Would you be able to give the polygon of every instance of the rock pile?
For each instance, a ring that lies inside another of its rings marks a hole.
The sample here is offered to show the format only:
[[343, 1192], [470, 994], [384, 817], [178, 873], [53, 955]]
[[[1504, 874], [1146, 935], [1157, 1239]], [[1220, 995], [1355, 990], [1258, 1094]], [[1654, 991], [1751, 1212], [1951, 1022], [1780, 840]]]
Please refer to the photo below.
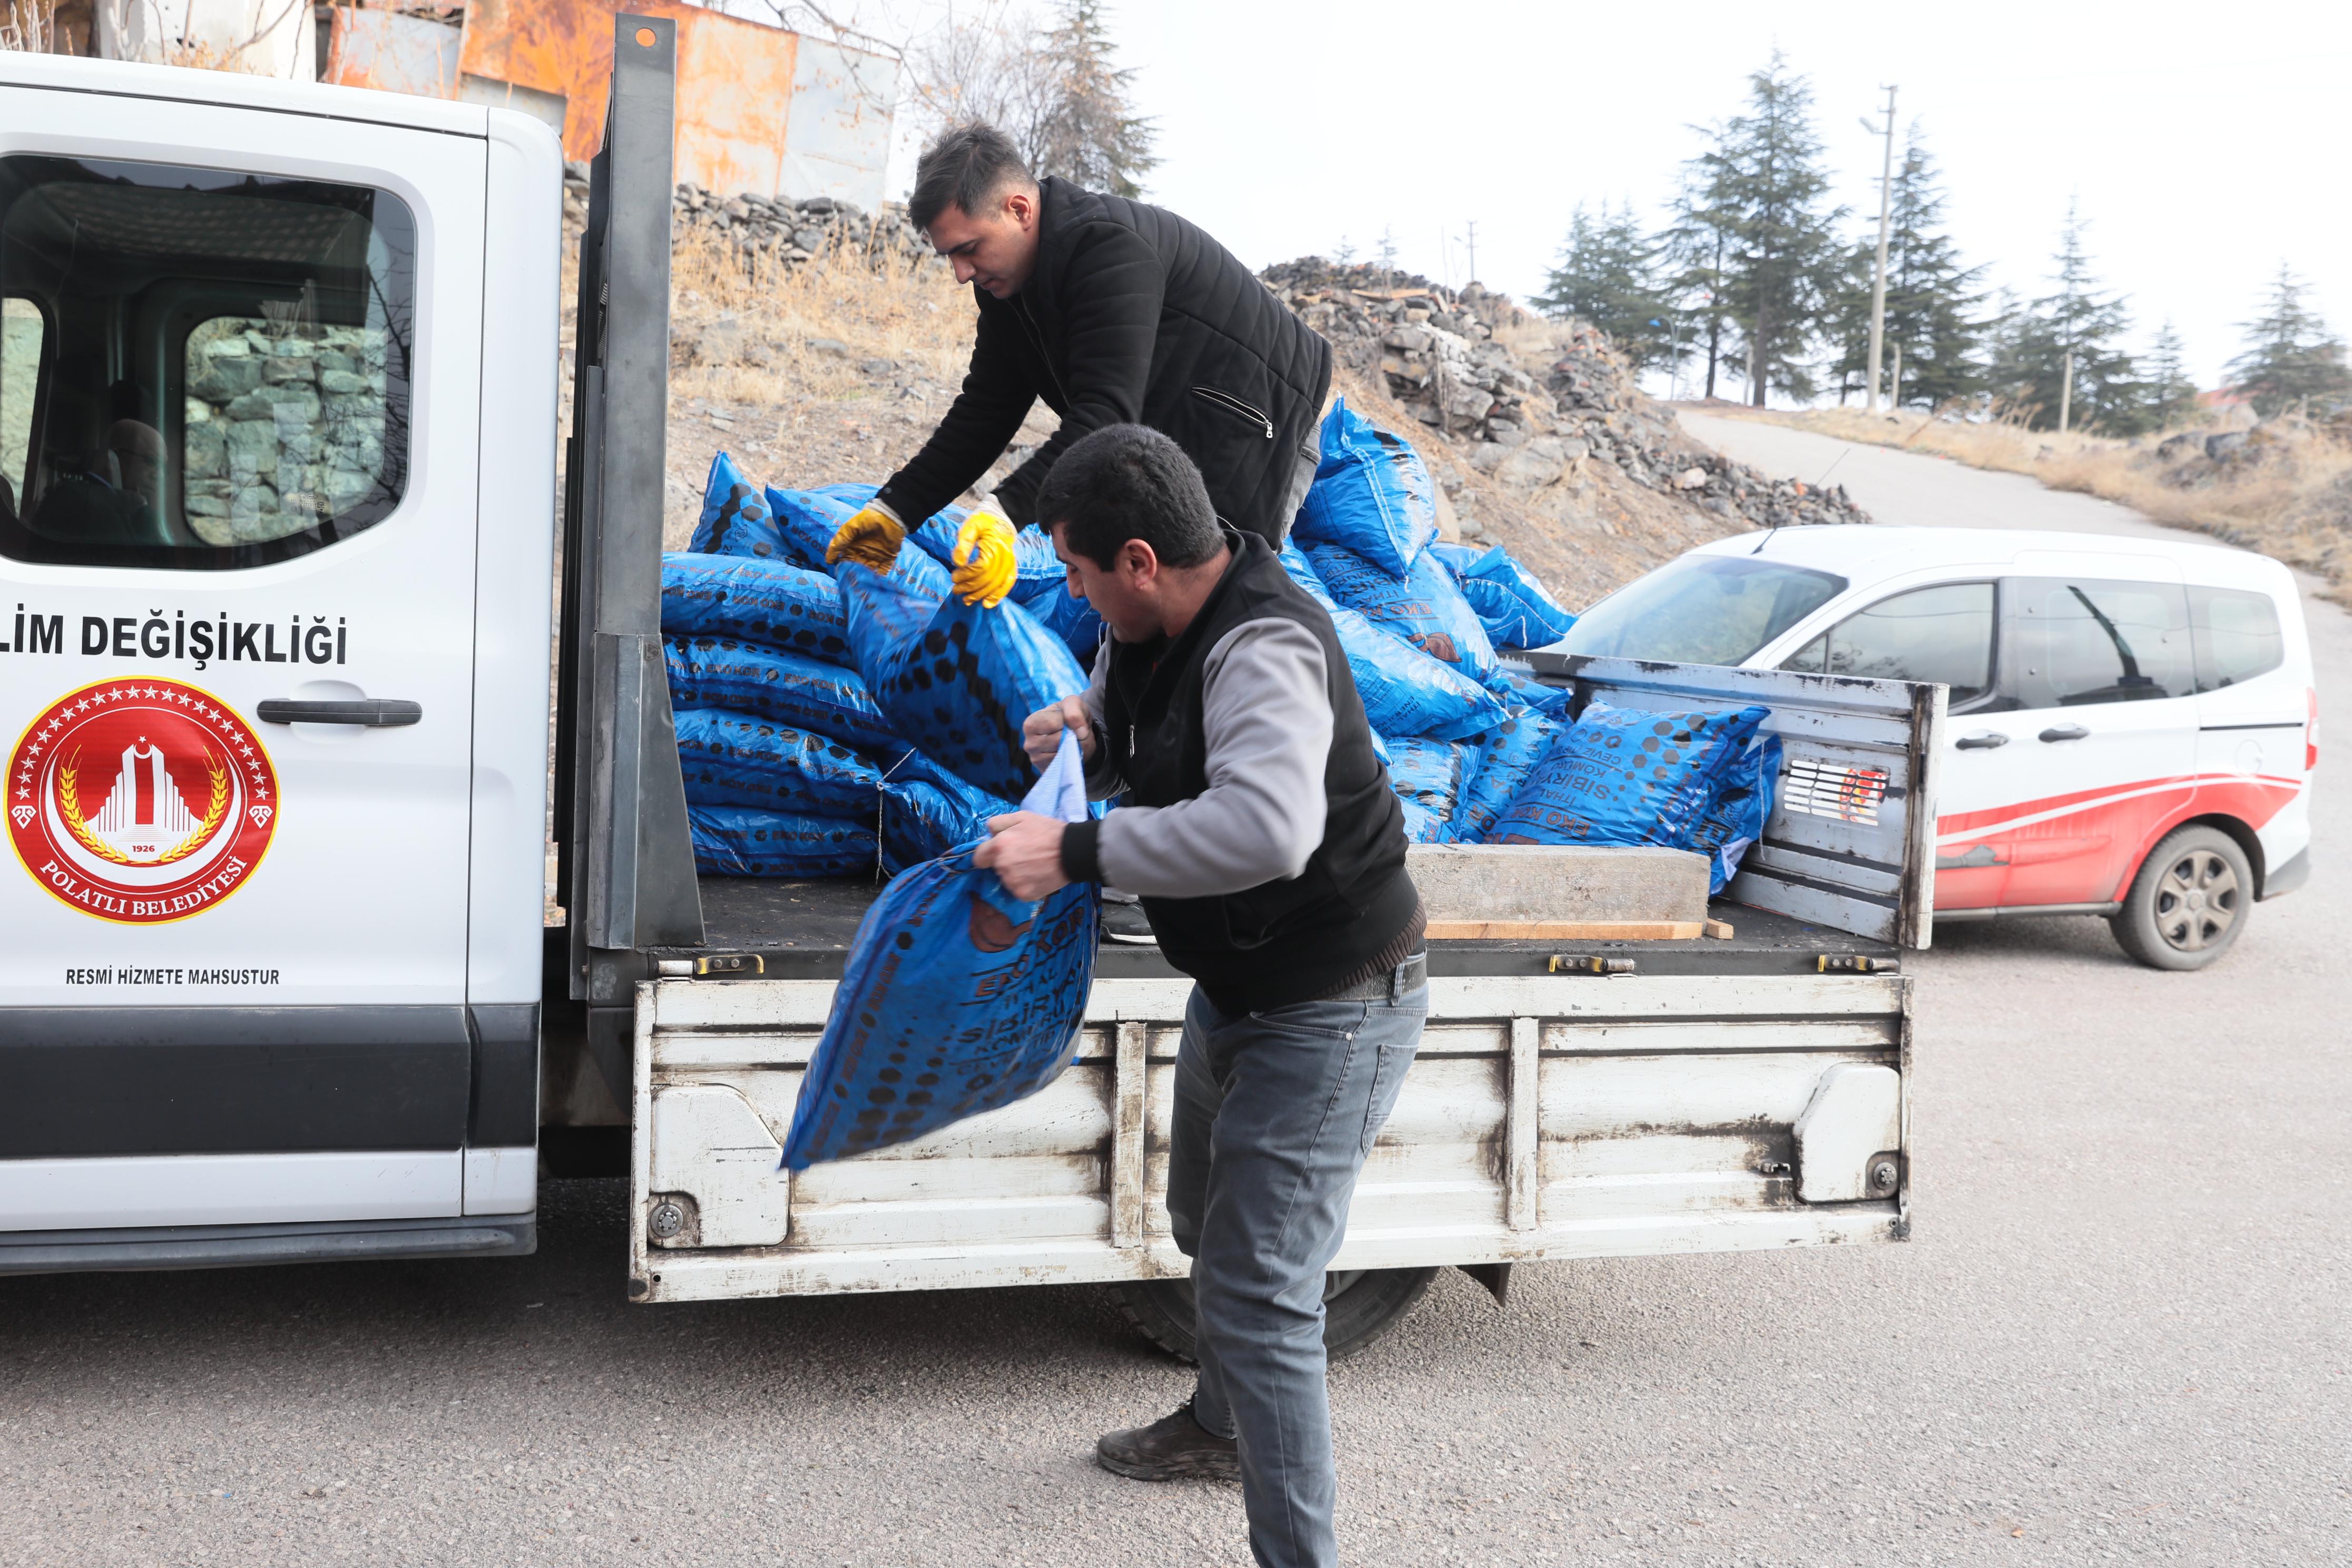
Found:
[[[1423, 424], [1468, 447], [1469, 465], [1509, 489], [1531, 491], [1559, 482], [1591, 460], [1611, 464], [1638, 484], [1756, 527], [1871, 521], [1838, 487], [1824, 490], [1792, 480], [1773, 480], [1693, 442], [1639, 388], [1635, 374], [1596, 329], [1573, 322], [1565, 352], [1531, 370], [1510, 342], [1537, 322], [1522, 307], [1473, 281], [1458, 290], [1368, 264], [1345, 265], [1307, 258], [1265, 268], [1260, 278], [1273, 292], [1331, 342], [1339, 360], [1363, 374], [1381, 374], [1390, 393]], [[1475, 523], [1465, 522], [1465, 537], [1478, 538]]]
[[[824, 196], [795, 200], [745, 192], [725, 196], [688, 182], [677, 185], [673, 199], [673, 223], [678, 236], [702, 231], [718, 236], [735, 250], [768, 254], [791, 266], [799, 266], [830, 250], [865, 256], [869, 260], [947, 265], [932, 249], [927, 238], [907, 220], [902, 204], [887, 202], [870, 216], [854, 204]], [[586, 164], [569, 163], [565, 174], [565, 216], [576, 223], [585, 221], [588, 186]]]

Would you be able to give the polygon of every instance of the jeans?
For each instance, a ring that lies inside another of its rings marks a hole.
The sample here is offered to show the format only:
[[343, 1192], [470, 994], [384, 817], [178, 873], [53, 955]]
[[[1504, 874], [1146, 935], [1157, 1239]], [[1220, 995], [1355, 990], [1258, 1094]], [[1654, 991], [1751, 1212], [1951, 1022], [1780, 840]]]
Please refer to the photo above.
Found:
[[1188, 1005], [1176, 1068], [1168, 1202], [1175, 1244], [1192, 1259], [1199, 1375], [1192, 1414], [1209, 1432], [1237, 1437], [1252, 1550], [1261, 1568], [1328, 1568], [1336, 1562], [1335, 1484], [1323, 1338], [1325, 1272], [1339, 1246], [1360, 1168], [1397, 1099], [1419, 1042], [1428, 1005], [1425, 984], [1403, 990], [1375, 1000], [1309, 1001], [1253, 1014], [1223, 1015], [1195, 987]]

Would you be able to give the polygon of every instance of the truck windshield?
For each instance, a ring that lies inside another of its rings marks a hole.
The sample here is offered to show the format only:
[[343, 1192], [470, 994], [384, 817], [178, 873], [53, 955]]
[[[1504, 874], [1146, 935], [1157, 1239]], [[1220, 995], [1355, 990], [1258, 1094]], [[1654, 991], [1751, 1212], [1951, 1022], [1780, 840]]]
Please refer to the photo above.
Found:
[[1696, 555], [1684, 557], [1627, 584], [1582, 613], [1555, 652], [1737, 667], [1847, 586], [1847, 580], [1834, 574], [1745, 556]]

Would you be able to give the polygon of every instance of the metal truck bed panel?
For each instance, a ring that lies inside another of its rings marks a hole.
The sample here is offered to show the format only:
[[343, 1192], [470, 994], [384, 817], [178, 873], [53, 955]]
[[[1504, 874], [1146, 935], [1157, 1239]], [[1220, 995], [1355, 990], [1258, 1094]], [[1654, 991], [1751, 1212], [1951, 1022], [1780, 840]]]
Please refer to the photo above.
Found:
[[[1338, 1268], [1373, 1268], [1727, 1249], [1901, 1237], [1906, 1226], [1908, 981], [1897, 975], [1433, 975], [1431, 1025], [1398, 1105], [1368, 1162]], [[659, 981], [639, 989], [635, 1112], [640, 1130], [634, 1175], [631, 1292], [645, 1300], [1150, 1278], [1183, 1273], [1164, 1211], [1173, 1066], [1188, 981], [1112, 977], [1094, 986], [1076, 1065], [1041, 1093], [915, 1142], [787, 1176], [775, 1168], [800, 1083], [832, 998], [830, 980]]]
[[[1897, 950], [1886, 942], [1726, 900], [1717, 900], [1708, 913], [1732, 929], [1733, 937], [1661, 942], [1546, 942], [1479, 941], [1432, 942], [1433, 974], [1543, 973], [1555, 952], [1633, 959], [1641, 973], [1788, 973], [1815, 972], [1822, 955], [1893, 959]], [[702, 949], [653, 949], [656, 956], [683, 958], [708, 952], [757, 953], [768, 977], [832, 979], [839, 977], [858, 923], [881, 889], [870, 878], [779, 880], [703, 877], [699, 885], [707, 936]], [[1177, 973], [1151, 947], [1107, 942], [1097, 955], [1100, 978], [1175, 978]]]

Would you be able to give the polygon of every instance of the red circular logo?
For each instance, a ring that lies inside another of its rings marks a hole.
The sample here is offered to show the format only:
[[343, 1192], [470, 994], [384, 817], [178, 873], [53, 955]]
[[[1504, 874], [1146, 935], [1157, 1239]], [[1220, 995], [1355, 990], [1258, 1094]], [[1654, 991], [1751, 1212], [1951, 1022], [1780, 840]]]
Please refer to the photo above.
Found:
[[238, 889], [262, 861], [278, 817], [278, 780], [262, 742], [237, 714], [209, 693], [177, 680], [144, 677], [96, 683], [64, 696], [37, 716], [20, 738], [8, 762], [8, 827], [16, 852], [30, 874], [61, 901], [95, 917], [124, 923], [163, 923], [201, 913]]

